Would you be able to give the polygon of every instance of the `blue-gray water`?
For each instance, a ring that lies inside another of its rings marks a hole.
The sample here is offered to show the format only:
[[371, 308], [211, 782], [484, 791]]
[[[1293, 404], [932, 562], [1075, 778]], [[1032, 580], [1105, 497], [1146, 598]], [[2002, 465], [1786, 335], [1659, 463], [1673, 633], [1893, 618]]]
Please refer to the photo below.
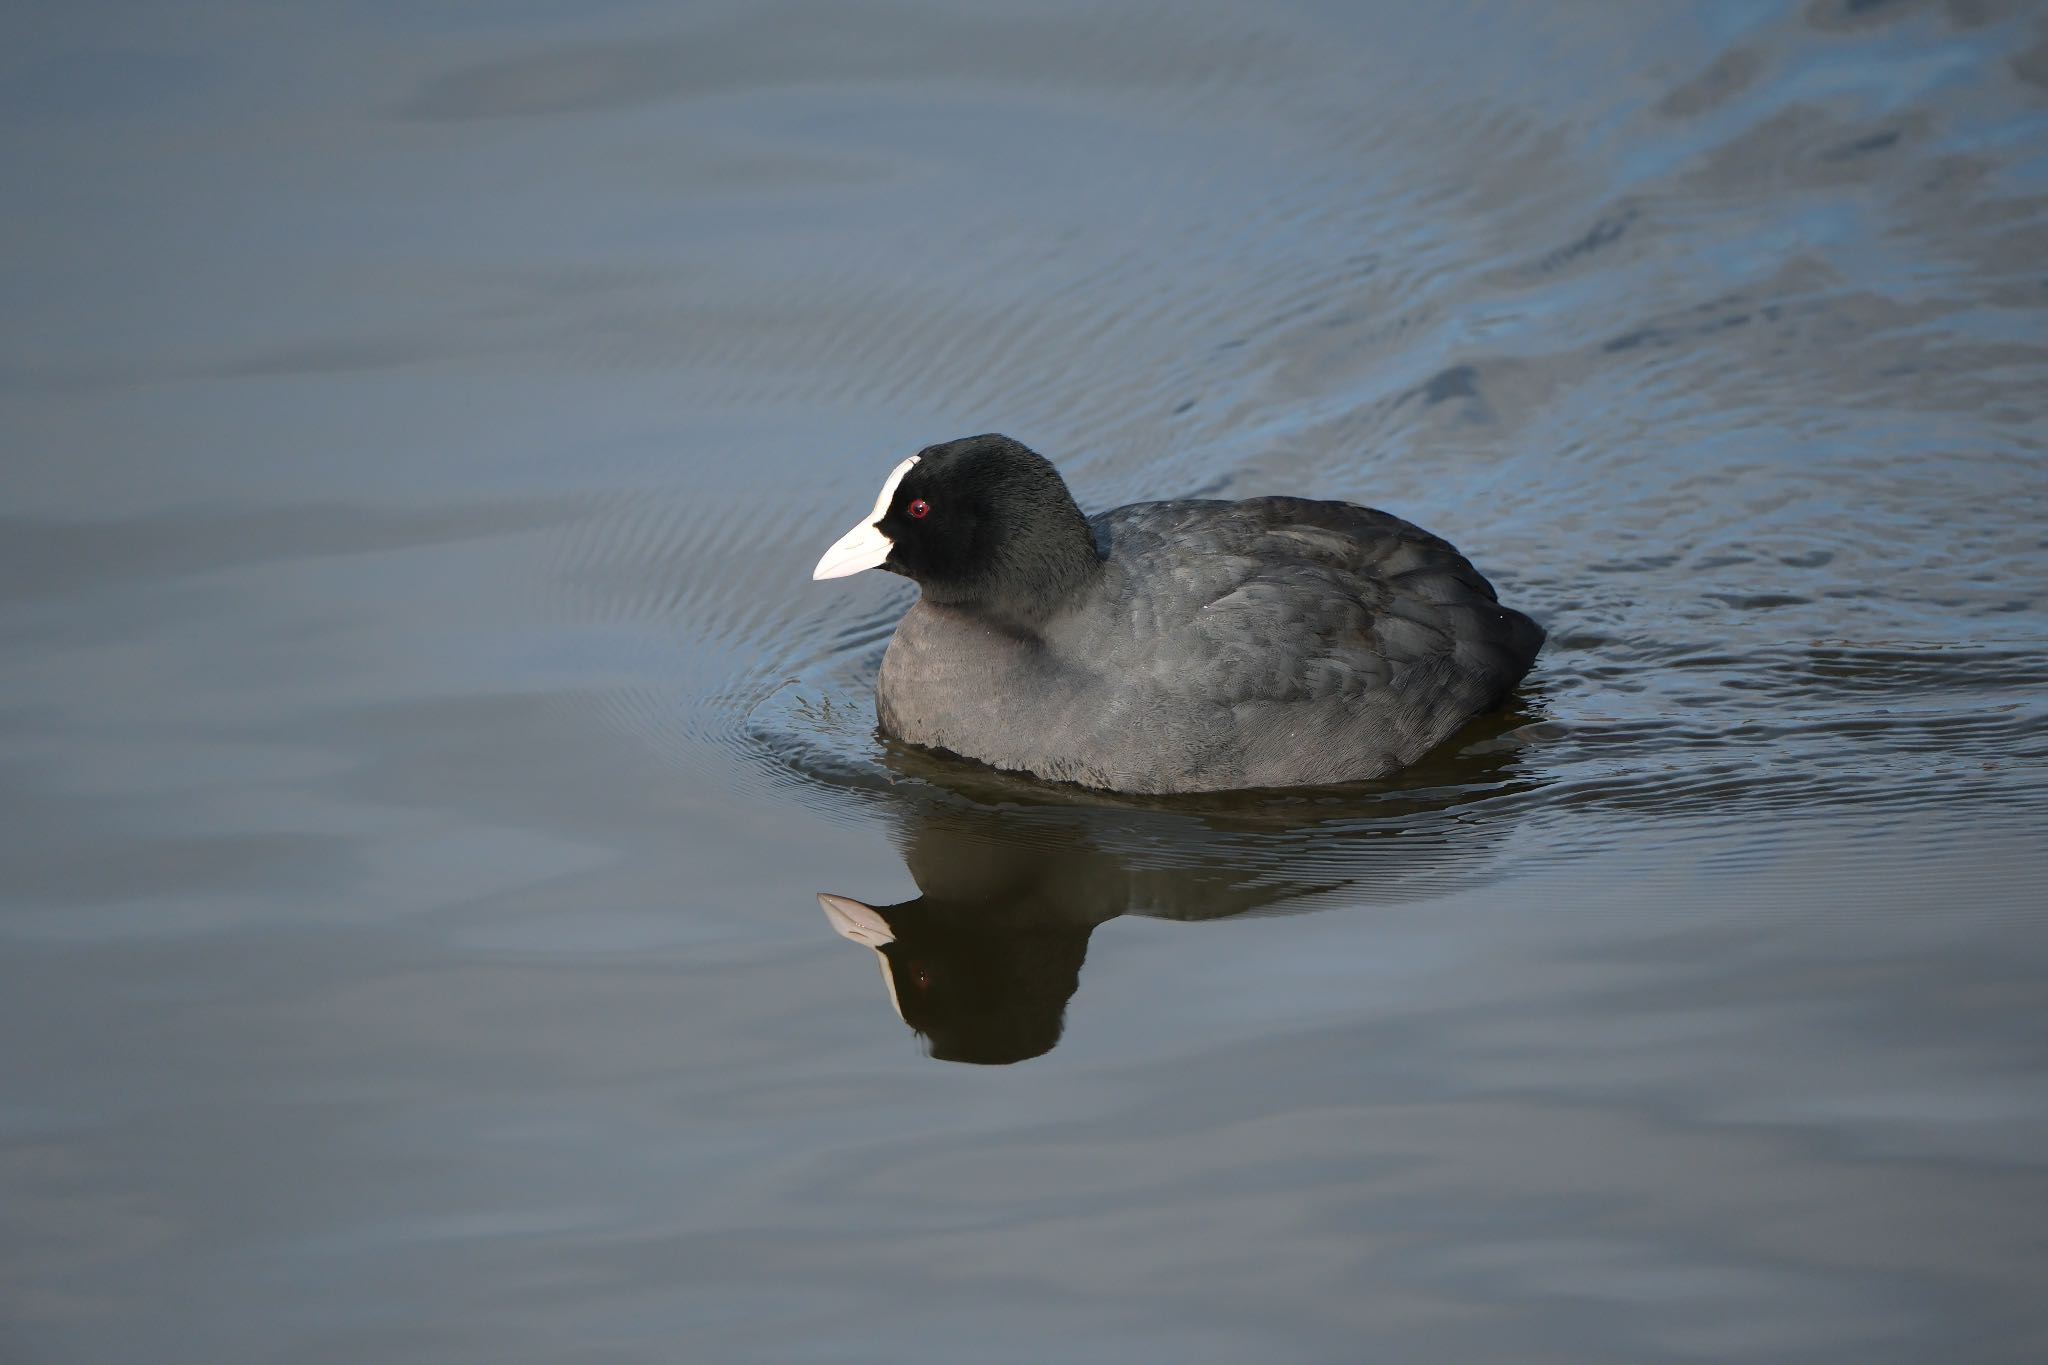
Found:
[[[2037, 1361], [2048, 1357], [2048, 497], [2048, 15], [2020, 0], [1503, 4], [254, 4], [14, 6], [0, 62], [0, 1361], [25, 1362]], [[1552, 635], [1518, 709], [1385, 789], [1291, 802], [1116, 806], [974, 777], [877, 744], [868, 687], [905, 586], [806, 578], [894, 462], [930, 440], [1007, 430], [1059, 460], [1086, 508], [1167, 494], [1293, 492], [1371, 501], [1450, 537]], [[925, 1042], [899, 1020], [869, 951], [834, 934], [816, 892], [908, 909], [933, 937]]]

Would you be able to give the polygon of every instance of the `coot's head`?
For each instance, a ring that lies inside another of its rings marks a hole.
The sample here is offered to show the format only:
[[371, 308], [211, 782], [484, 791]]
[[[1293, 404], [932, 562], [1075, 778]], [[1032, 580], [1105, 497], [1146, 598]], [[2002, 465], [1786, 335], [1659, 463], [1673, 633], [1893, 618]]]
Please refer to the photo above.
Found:
[[892, 469], [869, 516], [829, 548], [812, 575], [819, 581], [878, 567], [917, 580], [929, 600], [1026, 620], [1041, 615], [1094, 573], [1099, 563], [1088, 525], [1052, 464], [1008, 436], [988, 434], [928, 447]]

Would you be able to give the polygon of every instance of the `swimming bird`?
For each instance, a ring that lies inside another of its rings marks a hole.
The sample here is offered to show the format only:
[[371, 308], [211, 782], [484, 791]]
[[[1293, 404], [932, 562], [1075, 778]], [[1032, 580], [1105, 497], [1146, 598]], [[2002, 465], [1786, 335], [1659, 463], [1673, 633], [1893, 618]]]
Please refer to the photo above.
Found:
[[894, 631], [876, 682], [878, 725], [887, 736], [1035, 777], [1118, 792], [1155, 794], [1330, 785], [1382, 777], [1418, 760], [1477, 715], [1502, 705], [1533, 664], [1545, 632], [1527, 616], [1499, 604], [1493, 586], [1449, 543], [1389, 513], [1345, 502], [1279, 496], [1140, 502], [1085, 517], [1052, 463], [1008, 436], [986, 434], [926, 447], [891, 470], [869, 515], [825, 551], [812, 576], [821, 581], [876, 567], [913, 579], [923, 591]]

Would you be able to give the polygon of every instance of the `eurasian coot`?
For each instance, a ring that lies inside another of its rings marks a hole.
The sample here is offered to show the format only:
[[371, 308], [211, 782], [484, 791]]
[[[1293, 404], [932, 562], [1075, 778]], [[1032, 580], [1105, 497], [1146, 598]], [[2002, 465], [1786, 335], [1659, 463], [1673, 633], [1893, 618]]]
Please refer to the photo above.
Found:
[[1084, 517], [1050, 462], [1012, 439], [992, 433], [928, 447], [890, 472], [872, 512], [825, 553], [812, 577], [826, 580], [877, 566], [915, 580], [923, 590], [890, 641], [877, 682], [877, 713], [884, 733], [1012, 771], [1119, 792], [1167, 793], [1334, 784], [1378, 777], [1414, 762], [1476, 715], [1501, 705], [1533, 664], [1545, 632], [1526, 616], [1498, 604], [1493, 586], [1447, 542], [1387, 513], [1349, 503], [1288, 497], [1143, 502]]

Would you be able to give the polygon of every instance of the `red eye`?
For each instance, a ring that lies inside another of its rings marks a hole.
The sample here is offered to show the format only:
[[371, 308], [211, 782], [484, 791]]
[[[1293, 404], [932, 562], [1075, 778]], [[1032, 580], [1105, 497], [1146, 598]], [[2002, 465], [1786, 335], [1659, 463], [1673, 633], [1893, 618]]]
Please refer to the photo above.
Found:
[[906, 509], [911, 518], [924, 518], [930, 510], [928, 503], [920, 498], [911, 500]]
[[912, 980], [917, 989], [922, 992], [928, 989], [931, 983], [930, 972], [922, 962], [912, 963]]

